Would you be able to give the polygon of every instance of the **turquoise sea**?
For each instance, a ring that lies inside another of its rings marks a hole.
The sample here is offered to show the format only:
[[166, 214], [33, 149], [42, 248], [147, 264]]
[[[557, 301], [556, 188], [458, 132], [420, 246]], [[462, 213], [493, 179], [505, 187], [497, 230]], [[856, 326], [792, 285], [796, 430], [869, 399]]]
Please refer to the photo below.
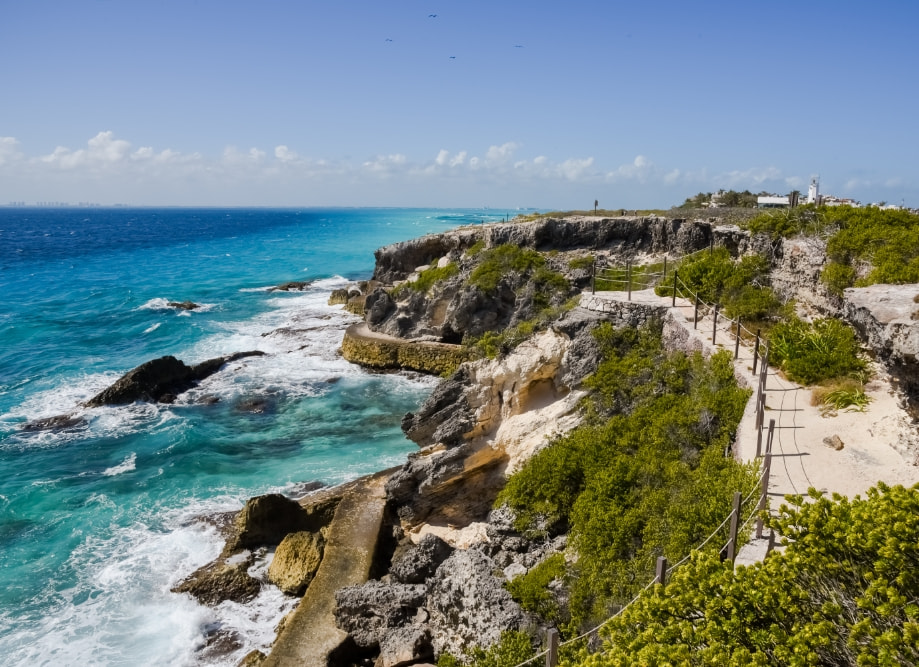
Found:
[[[292, 493], [304, 482], [338, 483], [401, 462], [415, 447], [398, 428], [402, 414], [416, 407], [432, 388], [433, 379], [407, 374], [369, 374], [336, 355], [344, 328], [356, 318], [326, 303], [332, 289], [371, 275], [376, 247], [465, 224], [504, 219], [505, 210], [4, 208], [0, 210], [0, 652], [2, 664], [43, 665], [233, 665], [252, 648], [267, 648], [277, 622], [296, 602], [268, 586], [253, 603], [206, 608], [169, 588], [217, 555], [223, 545], [215, 529], [198, 518], [240, 508], [247, 497], [273, 491]], [[86, 410], [79, 405], [139, 363], [170, 353], [189, 364], [225, 354], [256, 349], [269, 354], [237, 361], [170, 405], [141, 404]], [[30, 420], [71, 413], [84, 417], [80, 425], [60, 431], [25, 432], [21, 427]], [[268, 292], [269, 287], [290, 280], [313, 281], [303, 292]], [[202, 306], [193, 312], [170, 308], [167, 302], [189, 300]], [[220, 650], [204, 647], [214, 633], [231, 638]], [[264, 402], [263, 412], [245, 411], [240, 403], [252, 397]]]

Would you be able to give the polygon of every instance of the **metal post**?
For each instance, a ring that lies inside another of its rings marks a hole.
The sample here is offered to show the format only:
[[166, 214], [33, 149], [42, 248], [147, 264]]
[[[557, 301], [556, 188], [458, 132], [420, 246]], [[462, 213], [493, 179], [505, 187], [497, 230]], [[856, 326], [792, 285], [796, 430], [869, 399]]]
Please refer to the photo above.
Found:
[[741, 337], [741, 323], [739, 317], [737, 321], [735, 340], [735, 345], [734, 360], [738, 359], [739, 355], [739, 348]]
[[673, 275], [674, 275], [673, 287], [672, 302], [672, 307], [675, 307], [675, 301], [677, 294], [677, 287], [678, 271], [675, 270]]
[[741, 503], [741, 492], [735, 492], [733, 499], [732, 510], [732, 515], [730, 525], [729, 539], [727, 551], [727, 558], [731, 563], [735, 562], [737, 538], [739, 523]]
[[760, 342], [760, 329], [757, 329], [756, 333], [754, 349], [752, 373], [755, 377], [757, 366], [758, 357]]
[[[766, 505], [768, 492], [772, 453], [771, 449], [775, 423], [774, 418], [769, 425], [769, 435], [767, 441], [764, 463], [764, 471], [762, 485], [762, 493], [758, 508], [760, 514], [766, 509]], [[756, 534], [756, 538], [761, 540], [763, 529], [763, 520], [761, 515], [757, 520]]]
[[698, 294], [695, 295], [694, 318], [694, 329], [697, 329], [698, 318], [699, 302], [699, 298]]
[[559, 635], [558, 630], [554, 628], [547, 629], [547, 650], [545, 663], [546, 667], [557, 667], [558, 663]]
[[716, 341], [717, 324], [719, 311], [719, 304], [715, 304], [714, 308], [713, 319], [713, 327], [712, 344], [715, 345]]
[[663, 586], [666, 586], [667, 564], [667, 557], [659, 556], [657, 560], [656, 569], [655, 581]]
[[627, 280], [628, 288], [627, 286], [628, 294], [628, 301], [631, 301], [632, 284], [631, 275], [631, 262], [627, 262], [626, 271], [627, 269]]

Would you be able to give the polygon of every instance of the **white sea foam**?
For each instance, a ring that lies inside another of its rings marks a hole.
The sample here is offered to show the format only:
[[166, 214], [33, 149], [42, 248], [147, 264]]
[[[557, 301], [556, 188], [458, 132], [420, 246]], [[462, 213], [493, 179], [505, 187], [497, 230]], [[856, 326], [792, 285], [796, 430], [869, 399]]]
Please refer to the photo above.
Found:
[[[184, 510], [160, 512], [152, 509], [148, 515], [126, 527], [116, 529], [107, 539], [89, 538], [74, 550], [67, 566], [80, 574], [76, 586], [64, 591], [49, 589], [46, 611], [29, 623], [23, 623], [7, 610], [0, 611], [0, 650], [5, 664], [127, 664], [134, 665], [195, 664], [234, 665], [253, 648], [268, 652], [277, 623], [298, 602], [267, 584], [255, 600], [245, 605], [225, 602], [213, 609], [201, 606], [189, 596], [171, 593], [170, 589], [191, 572], [217, 557], [224, 542], [214, 527], [193, 517], [240, 508], [242, 499], [226, 497], [209, 501], [199, 501]], [[236, 635], [241, 647], [234, 653], [210, 656], [202, 651], [209, 628]]]
[[122, 463], [104, 470], [102, 474], [105, 476], [113, 476], [132, 471], [136, 469], [136, 453], [132, 453], [126, 457]]
[[159, 322], [152, 325], [146, 329], [143, 333], [146, 334], [153, 332], [161, 326], [161, 322], [160, 324]]
[[185, 310], [169, 304], [176, 303], [177, 300], [157, 297], [149, 300], [137, 308], [137, 310], [159, 310], [178, 311], [179, 314], [187, 315], [194, 311], [205, 312], [215, 309], [218, 305], [205, 303], [197, 304], [193, 311]]

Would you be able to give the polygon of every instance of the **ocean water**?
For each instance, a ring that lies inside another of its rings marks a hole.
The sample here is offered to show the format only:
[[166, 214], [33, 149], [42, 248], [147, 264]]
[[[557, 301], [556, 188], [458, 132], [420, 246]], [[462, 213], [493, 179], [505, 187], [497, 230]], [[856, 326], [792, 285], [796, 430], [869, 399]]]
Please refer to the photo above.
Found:
[[[215, 527], [201, 518], [240, 508], [247, 497], [273, 491], [293, 493], [305, 482], [337, 483], [399, 463], [415, 447], [398, 428], [402, 414], [416, 407], [433, 387], [433, 379], [411, 374], [369, 374], [336, 355], [344, 328], [356, 318], [326, 303], [332, 289], [371, 275], [376, 247], [465, 224], [504, 219], [504, 210], [328, 209], [2, 209], [0, 215], [0, 654], [3, 665], [235, 665], [246, 652], [270, 645], [275, 625], [297, 602], [267, 585], [253, 603], [205, 607], [169, 588], [218, 554], [223, 545]], [[139, 363], [170, 353], [188, 363], [250, 349], [269, 353], [235, 362], [172, 404], [84, 409], [79, 405]], [[71, 413], [83, 419], [71, 429], [27, 433], [21, 426], [30, 420]], [[271, 286], [290, 280], [312, 281], [308, 290], [289, 293], [267, 291]], [[191, 312], [168, 307], [167, 302], [189, 300], [202, 306]], [[262, 412], [245, 411], [242, 400], [262, 400]], [[253, 574], [265, 573], [262, 560]]]

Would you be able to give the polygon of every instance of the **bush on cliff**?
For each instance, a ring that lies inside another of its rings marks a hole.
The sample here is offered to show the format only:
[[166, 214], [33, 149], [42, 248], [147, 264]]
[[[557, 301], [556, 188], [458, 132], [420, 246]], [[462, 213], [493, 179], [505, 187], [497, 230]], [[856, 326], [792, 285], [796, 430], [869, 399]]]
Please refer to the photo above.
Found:
[[809, 323], [793, 316], [772, 328], [769, 340], [769, 356], [770, 364], [783, 370], [790, 380], [807, 385], [830, 379], [858, 376], [864, 372], [866, 366], [853, 330], [845, 324], [835, 319], [819, 319]]
[[467, 283], [486, 292], [493, 292], [503, 278], [512, 273], [532, 281], [541, 293], [554, 292], [567, 293], [570, 287], [568, 281], [560, 274], [551, 270], [547, 265], [545, 257], [537, 251], [510, 244], [505, 244], [481, 251], [478, 255], [481, 259], [470, 275]]
[[[726, 248], [720, 247], [709, 253], [705, 251], [687, 259], [678, 267], [679, 278], [686, 287], [704, 302], [721, 304], [726, 315], [732, 318], [739, 318], [744, 321], [762, 320], [774, 317], [782, 312], [782, 304], [769, 286], [770, 263], [768, 259], [760, 255], [749, 255], [735, 262]], [[672, 295], [672, 285], [661, 285], [656, 292], [662, 295]]]
[[420, 272], [416, 280], [402, 283], [392, 290], [392, 295], [396, 297], [406, 291], [410, 290], [418, 292], [427, 292], [437, 283], [444, 281], [458, 274], [460, 269], [457, 264], [451, 262], [443, 267], [434, 266]]
[[583, 655], [573, 663], [593, 667], [608, 667], [641, 664], [744, 665], [919, 665], [919, 485], [909, 489], [881, 484], [851, 501], [836, 494], [830, 499], [811, 489], [808, 501], [797, 495], [770, 522], [785, 539], [787, 549], [749, 567], [733, 568], [710, 553], [698, 554], [676, 571], [665, 589], [658, 586], [640, 598], [601, 632], [606, 636], [603, 650], [594, 656]]
[[561, 437], [536, 455], [509, 480], [497, 503], [508, 503], [518, 514], [518, 529], [528, 532], [570, 530], [570, 543], [578, 556], [571, 568], [571, 628], [607, 615], [614, 607], [627, 601], [652, 578], [656, 557], [664, 554], [674, 563], [703, 539], [730, 513], [733, 492], [750, 490], [755, 480], [753, 470], [725, 456], [750, 392], [737, 388], [729, 353], [717, 353], [711, 360], [662, 349], [659, 331], [614, 328], [603, 324], [596, 333], [605, 357], [589, 383], [594, 392], [587, 405], [588, 419], [584, 425]]

